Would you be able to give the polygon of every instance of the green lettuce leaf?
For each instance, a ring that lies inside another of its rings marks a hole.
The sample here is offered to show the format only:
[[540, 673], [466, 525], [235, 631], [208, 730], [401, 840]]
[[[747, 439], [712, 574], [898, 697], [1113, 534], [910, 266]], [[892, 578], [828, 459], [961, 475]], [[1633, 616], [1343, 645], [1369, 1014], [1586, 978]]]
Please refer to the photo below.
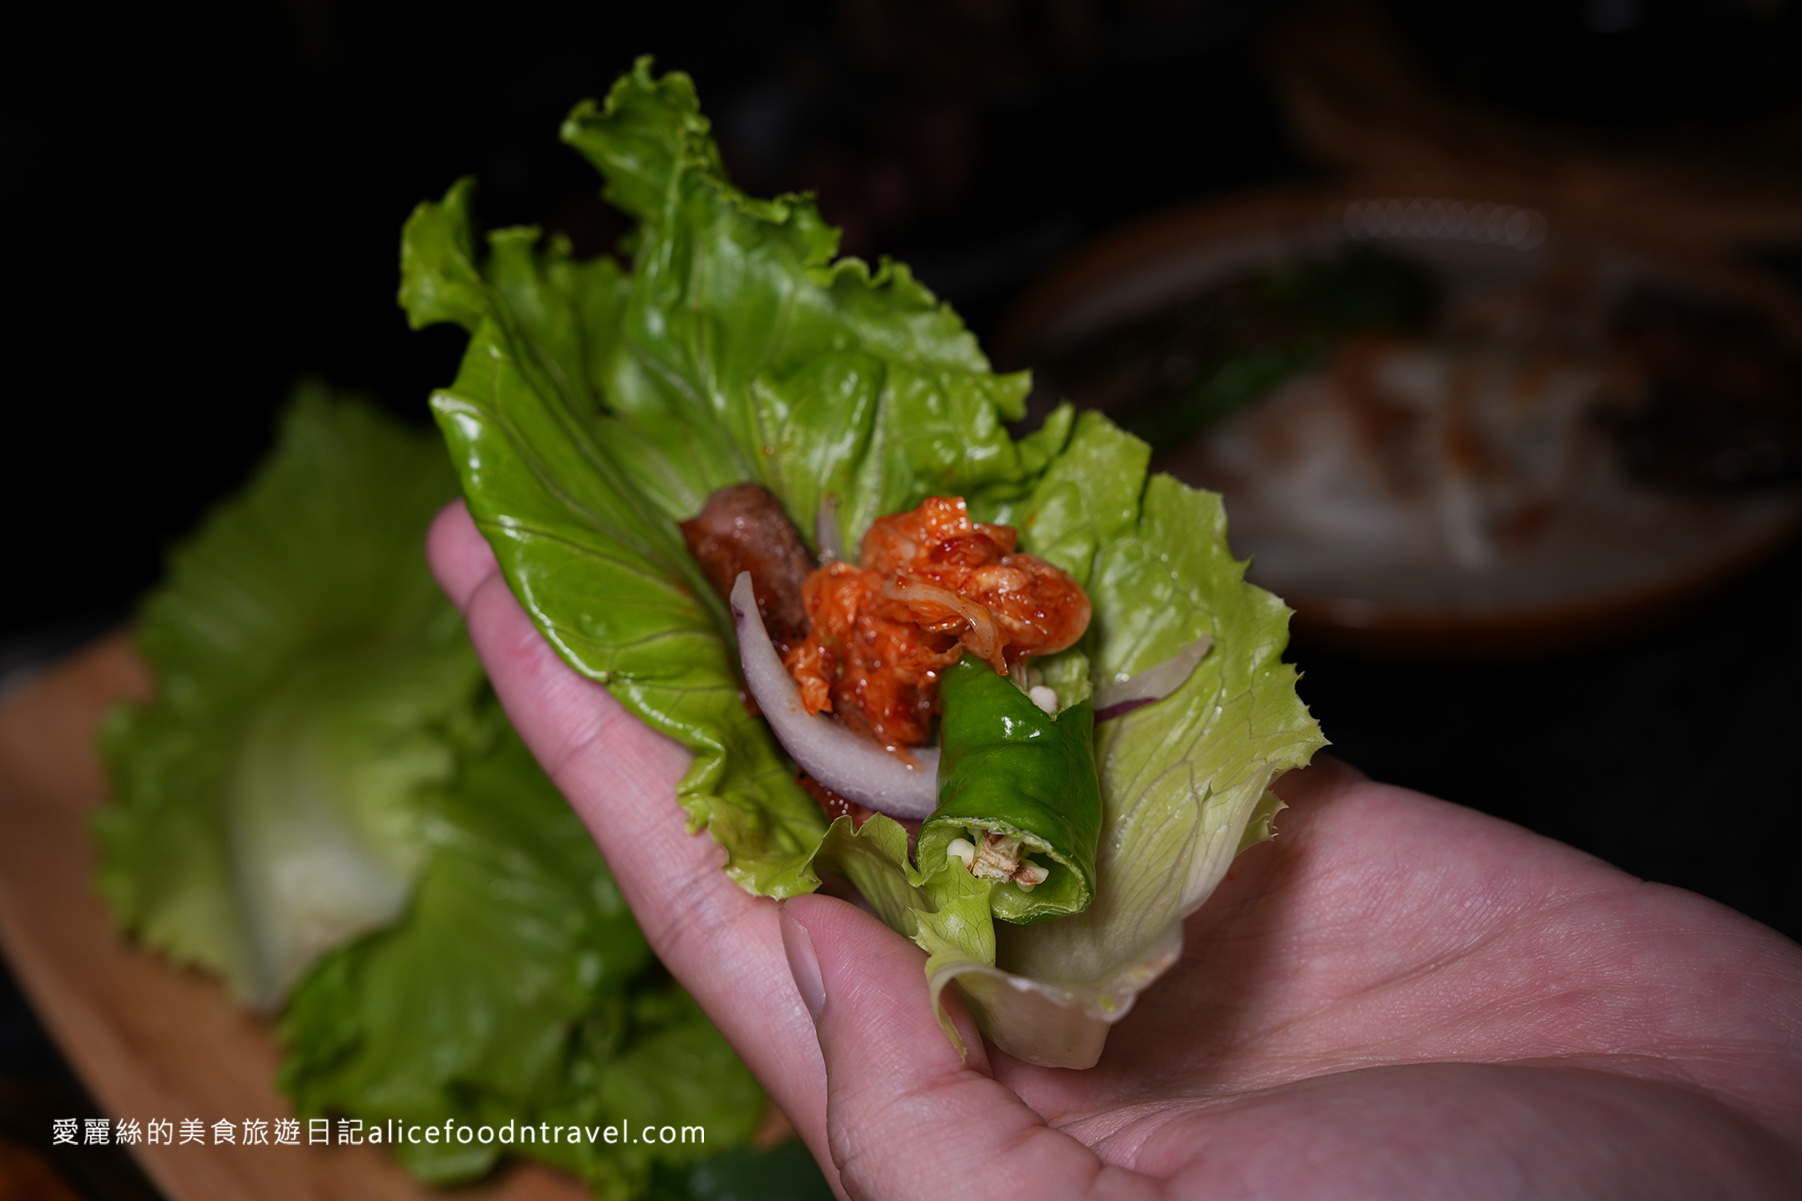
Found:
[[213, 513], [192, 540], [172, 554], [167, 582], [142, 608], [137, 643], [159, 679], [155, 702], [114, 712], [101, 743], [112, 777], [112, 802], [95, 816], [101, 859], [98, 881], [121, 925], [174, 957], [222, 974], [241, 999], [271, 1009], [320, 955], [342, 941], [397, 919], [424, 861], [418, 798], [453, 770], [442, 730], [468, 717], [482, 675], [457, 617], [422, 567], [420, 549], [430, 516], [454, 493], [455, 482], [429, 444], [362, 405], [339, 402], [307, 385], [287, 411], [274, 455], [240, 497]]
[[678, 794], [694, 825], [708, 825], [729, 856], [727, 871], [754, 891], [781, 896], [817, 886], [809, 861], [825, 824], [759, 721], [743, 710], [728, 613], [689, 557], [674, 523], [695, 513], [714, 489], [750, 478], [770, 486], [805, 532], [830, 497], [845, 532], [939, 492], [995, 501], [1022, 493], [1068, 426], [1065, 417], [1041, 438], [1015, 443], [1003, 423], [1022, 414], [1027, 378], [995, 375], [957, 318], [899, 266], [831, 259], [837, 238], [806, 197], [755, 202], [727, 184], [686, 76], [653, 77], [645, 61], [616, 85], [605, 106], [579, 105], [563, 135], [609, 176], [608, 195], [640, 220], [630, 275], [606, 259], [577, 264], [564, 241], [521, 229], [496, 232], [478, 257], [467, 180], [413, 214], [403, 237], [401, 298], [416, 326], [450, 319], [472, 333], [457, 381], [432, 397], [472, 508], [523, 604], [569, 663], [613, 688], [642, 718], [697, 753]]
[[1066, 453], [1051, 465], [1024, 509], [1024, 545], [1084, 579], [1097, 615], [1085, 641], [1101, 682], [1122, 679], [1163, 661], [1200, 636], [1211, 636], [1212, 648], [1181, 687], [1162, 700], [1096, 726], [1096, 749], [1105, 811], [1094, 903], [1079, 915], [1032, 926], [1000, 925], [993, 939], [946, 940], [931, 948], [934, 992], [954, 978], [977, 1011], [986, 1033], [1019, 1057], [1060, 1066], [1085, 1066], [1098, 1056], [1107, 1025], [1125, 1014], [1136, 995], [1181, 953], [1181, 921], [1210, 895], [1238, 851], [1269, 834], [1277, 802], [1265, 789], [1279, 772], [1305, 763], [1324, 740], [1295, 693], [1295, 671], [1283, 662], [1288, 612], [1273, 595], [1243, 583], [1244, 568], [1228, 552], [1220, 497], [1186, 487], [1163, 475], [1145, 478], [1146, 446], [1095, 414], [1084, 414]]
[[[416, 211], [403, 234], [401, 298], [415, 326], [455, 320], [472, 336], [456, 381], [432, 398], [469, 502], [515, 593], [562, 657], [697, 755], [678, 792], [688, 815], [726, 850], [728, 872], [748, 890], [777, 897], [816, 888], [819, 868], [850, 878], [888, 921], [926, 946], [935, 993], [956, 979], [992, 1038], [1018, 1055], [1077, 1067], [1093, 1062], [1106, 1027], [1177, 954], [1181, 916], [1201, 903], [1249, 832], [1269, 831], [1268, 781], [1323, 743], [1281, 661], [1288, 610], [1250, 585], [1228, 551], [1219, 498], [1146, 473], [1147, 448], [1099, 418], [1059, 409], [1038, 433], [1014, 441], [1004, 425], [1021, 415], [1025, 378], [993, 374], [963, 326], [899, 265], [832, 258], [837, 240], [807, 196], [754, 201], [729, 184], [686, 76], [654, 77], [644, 60], [599, 104], [578, 105], [563, 136], [603, 172], [608, 199], [638, 219], [627, 271], [609, 259], [575, 262], [565, 241], [529, 229], [495, 231], [479, 251], [466, 180]], [[1084, 916], [997, 931], [988, 889], [941, 864], [909, 862], [905, 835], [887, 819], [827, 827], [762, 722], [745, 714], [727, 613], [687, 556], [676, 527], [717, 488], [750, 479], [771, 488], [802, 532], [836, 519], [840, 544], [853, 547], [870, 520], [937, 494], [964, 495], [976, 517], [1019, 526], [1024, 548], [1063, 565], [1089, 587], [1096, 621], [1079, 649], [1045, 666], [1065, 702], [1164, 659], [1204, 632], [1215, 647], [1178, 693], [1096, 731], [1104, 814], [1095, 905]]]
[[468, 755], [457, 779], [430, 799], [424, 829], [432, 854], [404, 922], [335, 951], [295, 992], [280, 1028], [287, 1054], [280, 1077], [300, 1116], [338, 1114], [363, 1120], [371, 1131], [386, 1124], [552, 1127], [561, 1135], [621, 1121], [701, 1127], [706, 1141], [651, 1145], [562, 1137], [554, 1141], [398, 1142], [393, 1150], [416, 1177], [439, 1184], [481, 1177], [509, 1150], [580, 1173], [604, 1197], [642, 1195], [655, 1165], [678, 1165], [744, 1142], [763, 1110], [763, 1094], [719, 1034], [655, 962], [589, 835], [504, 721], [496, 719], [484, 745]]

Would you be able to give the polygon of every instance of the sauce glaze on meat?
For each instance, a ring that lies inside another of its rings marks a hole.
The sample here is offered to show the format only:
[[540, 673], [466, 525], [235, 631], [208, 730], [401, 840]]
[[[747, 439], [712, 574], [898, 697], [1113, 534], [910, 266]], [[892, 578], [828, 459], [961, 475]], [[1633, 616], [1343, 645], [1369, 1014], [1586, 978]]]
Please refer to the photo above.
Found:
[[802, 593], [810, 627], [805, 641], [784, 656], [810, 712], [834, 711], [849, 724], [866, 726], [883, 744], [900, 747], [924, 745], [937, 704], [937, 677], [967, 649], [1003, 675], [1026, 655], [1057, 652], [1074, 643], [1087, 627], [1091, 608], [1086, 596], [1070, 575], [1034, 556], [1016, 553], [1017, 532], [1011, 527], [972, 522], [962, 498], [931, 497], [914, 510], [877, 519], [863, 538], [860, 566], [837, 562], [813, 571]]
[[[722, 596], [728, 595], [739, 573], [749, 570], [761, 617], [810, 713], [829, 712], [893, 749], [925, 745], [938, 707], [938, 676], [968, 650], [1005, 675], [1025, 656], [1060, 651], [1080, 638], [1090, 619], [1090, 601], [1070, 575], [1038, 558], [1017, 552], [1018, 533], [1012, 527], [973, 522], [961, 498], [931, 497], [915, 509], [875, 520], [861, 541], [861, 565], [837, 562], [816, 568], [777, 498], [758, 484], [740, 484], [714, 492], [700, 514], [680, 525], [688, 548]], [[829, 813], [848, 801], [822, 795], [810, 788]]]
[[812, 559], [777, 497], [758, 484], [744, 483], [714, 491], [699, 514], [679, 524], [688, 549], [723, 598], [729, 595], [739, 574], [749, 570], [762, 622], [779, 652], [785, 654], [803, 642], [809, 625], [802, 603], [803, 585], [813, 567]]

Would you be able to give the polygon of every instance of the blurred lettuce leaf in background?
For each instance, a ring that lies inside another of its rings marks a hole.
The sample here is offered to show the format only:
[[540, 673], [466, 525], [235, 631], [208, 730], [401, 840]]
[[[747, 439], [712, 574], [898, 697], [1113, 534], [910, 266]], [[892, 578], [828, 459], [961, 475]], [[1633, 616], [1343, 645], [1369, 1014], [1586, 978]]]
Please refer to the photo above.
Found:
[[[100, 884], [122, 929], [179, 960], [220, 974], [241, 1000], [281, 1014], [282, 1082], [299, 1114], [424, 1123], [702, 1126], [705, 1143], [517, 1143], [509, 1149], [578, 1173], [602, 1197], [684, 1196], [705, 1158], [744, 1144], [764, 1114], [764, 1095], [723, 1039], [651, 954], [589, 835], [521, 743], [492, 698], [456, 613], [429, 576], [422, 545], [431, 517], [457, 490], [439, 441], [312, 383], [294, 396], [270, 459], [171, 556], [168, 580], [143, 605], [137, 643], [159, 680], [155, 701], [114, 711], [101, 735], [113, 796], [95, 820]], [[473, 1143], [395, 1147], [413, 1174], [439, 1184], [472, 1179], [492, 1169], [503, 1148]], [[801, 1191], [822, 1180], [811, 1160], [746, 1152], [743, 1161]]]
[[[455, 782], [431, 799], [423, 829], [431, 854], [405, 921], [334, 952], [295, 992], [280, 1027], [288, 1053], [280, 1078], [301, 1116], [344, 1114], [378, 1123], [390, 1118], [411, 1123], [588, 1127], [616, 1122], [704, 1126], [705, 1144], [516, 1143], [513, 1149], [578, 1172], [606, 1196], [638, 1195], [654, 1162], [675, 1165], [744, 1142], [764, 1109], [761, 1091], [714, 1028], [655, 961], [586, 830], [494, 706], [489, 705]], [[416, 1176], [439, 1184], [470, 1180], [488, 1171], [508, 1147], [474, 1142], [402, 1143], [394, 1151]]]
[[276, 1008], [299, 977], [332, 945], [398, 919], [425, 860], [420, 798], [454, 770], [448, 729], [470, 719], [483, 676], [457, 616], [425, 570], [420, 546], [430, 517], [454, 494], [454, 479], [433, 446], [365, 405], [335, 400], [321, 384], [302, 384], [283, 420], [276, 451], [239, 496], [216, 509], [193, 537], [171, 554], [166, 582], [149, 597], [138, 616], [137, 644], [159, 681], [154, 702], [115, 710], [102, 734], [102, 749], [112, 775], [112, 802], [94, 821], [101, 852], [99, 883], [122, 927], [177, 959], [219, 973], [240, 999], [265, 1010]]

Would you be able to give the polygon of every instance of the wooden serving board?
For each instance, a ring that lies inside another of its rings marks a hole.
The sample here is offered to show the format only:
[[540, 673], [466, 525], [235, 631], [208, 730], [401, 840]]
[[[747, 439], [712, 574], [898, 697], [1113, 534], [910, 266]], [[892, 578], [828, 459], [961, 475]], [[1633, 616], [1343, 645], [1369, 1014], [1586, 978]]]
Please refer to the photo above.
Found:
[[[111, 704], [149, 696], [152, 679], [123, 634], [102, 640], [27, 684], [0, 705], [0, 942], [24, 991], [95, 1099], [113, 1119], [205, 1120], [209, 1142], [133, 1148], [139, 1163], [171, 1201], [442, 1201], [443, 1196], [414, 1182], [390, 1157], [376, 1148], [304, 1146], [285, 1146], [212, 1145], [214, 1121], [276, 1120], [292, 1114], [273, 1082], [279, 1055], [267, 1023], [234, 1006], [217, 982], [121, 941], [92, 882], [96, 862], [85, 822], [105, 798], [105, 776], [93, 747], [96, 726]], [[521, 1165], [482, 1185], [457, 1191], [458, 1201], [576, 1201], [590, 1196], [576, 1180], [535, 1165]]]

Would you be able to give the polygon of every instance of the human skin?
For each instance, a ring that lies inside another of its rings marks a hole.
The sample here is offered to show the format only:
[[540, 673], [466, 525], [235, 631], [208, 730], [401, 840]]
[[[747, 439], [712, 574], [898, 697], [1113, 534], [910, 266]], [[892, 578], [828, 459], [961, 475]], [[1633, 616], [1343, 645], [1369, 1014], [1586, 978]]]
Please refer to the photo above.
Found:
[[778, 903], [744, 893], [719, 870], [725, 855], [704, 833], [689, 834], [673, 792], [690, 756], [557, 658], [515, 600], [460, 502], [436, 520], [427, 545], [438, 580], [465, 615], [472, 639], [514, 724], [593, 834], [656, 953], [711, 1016], [814, 1151], [840, 1195], [872, 1201], [973, 1196], [1049, 1198], [1467, 1198], [1777, 1199], [1802, 1197], [1802, 946], [1694, 893], [1640, 881], [1576, 850], [1459, 806], [1373, 782], [1330, 758], [1282, 779], [1278, 837], [1244, 853], [1214, 896], [1185, 924], [1186, 953], [1113, 1030], [1099, 1065], [1083, 1072], [1029, 1066], [983, 1044], [967, 1014], [953, 1004], [970, 1056], [961, 1060], [932, 1017], [919, 948], [852, 905], [818, 894]]

